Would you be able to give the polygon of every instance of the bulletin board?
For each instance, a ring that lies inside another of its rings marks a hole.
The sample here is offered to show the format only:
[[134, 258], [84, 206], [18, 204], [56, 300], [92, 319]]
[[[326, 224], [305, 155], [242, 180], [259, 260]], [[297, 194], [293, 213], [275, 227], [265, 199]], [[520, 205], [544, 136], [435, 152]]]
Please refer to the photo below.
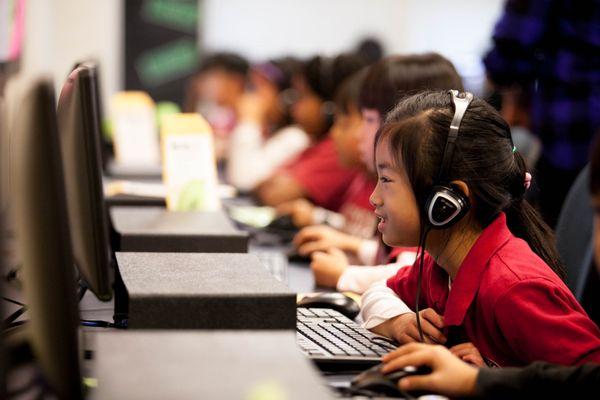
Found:
[[198, 44], [198, 26], [200, 19], [202, 1], [197, 0], [128, 0], [123, 3], [125, 8], [124, 21], [125, 43], [124, 47], [125, 73], [125, 90], [144, 90], [157, 102], [170, 101], [183, 105], [186, 83], [199, 66], [200, 54]]

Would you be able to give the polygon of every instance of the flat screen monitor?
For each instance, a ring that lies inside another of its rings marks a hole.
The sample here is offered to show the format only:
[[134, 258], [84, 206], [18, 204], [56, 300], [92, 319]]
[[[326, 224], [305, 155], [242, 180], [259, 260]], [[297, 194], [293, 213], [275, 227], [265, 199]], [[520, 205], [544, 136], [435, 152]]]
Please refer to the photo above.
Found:
[[101, 143], [101, 125], [99, 92], [96, 66], [90, 63], [82, 63], [71, 72], [61, 91], [57, 110], [65, 178], [69, 221], [75, 261], [85, 285], [102, 301], [111, 300], [114, 275], [113, 263], [114, 259], [109, 240], [109, 227], [107, 210], [104, 201], [102, 182]]
[[77, 330], [79, 319], [75, 282], [75, 274], [67, 214], [61, 155], [59, 144], [53, 86], [45, 81], [39, 81], [26, 95], [16, 117], [13, 132], [14, 154], [12, 158], [14, 178], [12, 206], [14, 211], [19, 252], [22, 263], [22, 278], [29, 319], [27, 332], [32, 349], [41, 366], [46, 382], [58, 398], [82, 399]]
[[[6, 398], [6, 386], [7, 364], [5, 358], [3, 340], [4, 335], [0, 334], [0, 399]], [[0, 271], [4, 271], [5, 266], [4, 259], [4, 249], [3, 244], [4, 240], [4, 227], [3, 222], [0, 215], [0, 249], [3, 251], [0, 251]], [[3, 296], [2, 287], [2, 283], [0, 283], [0, 314], [3, 318], [5, 315], [2, 298]]]

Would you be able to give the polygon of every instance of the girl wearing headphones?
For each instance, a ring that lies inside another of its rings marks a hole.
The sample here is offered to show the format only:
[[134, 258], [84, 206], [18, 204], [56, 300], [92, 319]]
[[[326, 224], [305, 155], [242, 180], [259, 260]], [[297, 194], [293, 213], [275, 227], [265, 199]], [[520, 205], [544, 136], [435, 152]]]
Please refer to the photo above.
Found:
[[[380, 221], [378, 228], [387, 244], [393, 246], [417, 246], [422, 250], [413, 268], [404, 268], [387, 281], [387, 288], [367, 291], [363, 298], [363, 314], [367, 328], [403, 343], [414, 341], [441, 343], [458, 351], [468, 352], [475, 362], [479, 356], [489, 365], [517, 366], [540, 360], [572, 365], [591, 361], [600, 362], [600, 330], [588, 317], [561, 279], [563, 274], [551, 231], [523, 197], [530, 181], [523, 159], [513, 145], [508, 125], [491, 106], [469, 94], [443, 91], [421, 93], [402, 100], [388, 116], [376, 139], [375, 154], [378, 184], [371, 198]], [[390, 295], [412, 308], [390, 313]]]

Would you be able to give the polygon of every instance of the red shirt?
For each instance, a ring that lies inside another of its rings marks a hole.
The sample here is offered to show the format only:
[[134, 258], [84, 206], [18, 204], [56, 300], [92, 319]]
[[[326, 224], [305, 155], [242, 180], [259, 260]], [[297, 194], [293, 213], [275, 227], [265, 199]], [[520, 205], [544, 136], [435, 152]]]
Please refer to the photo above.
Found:
[[302, 152], [295, 160], [283, 167], [283, 171], [293, 177], [304, 189], [311, 200], [317, 205], [331, 210], [338, 211], [343, 201], [343, 196], [352, 181], [359, 173], [359, 171], [345, 168], [340, 165], [334, 143], [331, 138], [327, 138]]
[[[462, 341], [471, 341], [485, 358], [502, 366], [522, 366], [538, 360], [570, 365], [592, 362], [600, 363], [600, 330], [588, 317], [567, 287], [548, 265], [531, 250], [526, 242], [513, 236], [506, 224], [506, 216], [502, 213], [483, 232], [465, 258], [450, 289], [448, 275], [427, 253], [424, 260], [421, 304], [423, 308], [430, 307], [443, 316], [447, 330], [461, 333]], [[403, 268], [393, 277], [388, 280], [388, 286], [393, 290], [411, 307], [415, 305], [418, 268]]]
[[374, 208], [370, 203], [369, 199], [375, 187], [376, 183], [372, 178], [363, 173], [359, 173], [354, 178], [343, 197], [343, 203], [340, 209], [340, 213], [344, 216], [345, 220], [343, 231], [356, 236], [369, 239], [373, 237], [376, 231], [377, 219], [374, 213]]

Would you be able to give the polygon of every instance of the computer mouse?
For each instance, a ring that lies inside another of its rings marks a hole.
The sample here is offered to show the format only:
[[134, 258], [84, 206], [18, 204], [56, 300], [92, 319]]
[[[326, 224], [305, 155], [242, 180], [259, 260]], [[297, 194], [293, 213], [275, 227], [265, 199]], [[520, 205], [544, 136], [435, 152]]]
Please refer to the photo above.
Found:
[[431, 373], [431, 369], [427, 367], [418, 367], [408, 366], [404, 368], [384, 375], [381, 371], [382, 364], [379, 364], [363, 372], [354, 378], [351, 383], [351, 389], [357, 393], [386, 395], [388, 397], [406, 397], [406, 393], [402, 392], [397, 385], [399, 380], [404, 377], [414, 375], [425, 375]]
[[293, 231], [295, 232], [299, 230], [294, 224], [291, 215], [288, 214], [284, 215], [280, 215], [276, 217], [267, 225], [266, 229], [271, 229], [287, 231]]
[[304, 297], [297, 305], [298, 307], [313, 308], [330, 308], [336, 310], [350, 319], [354, 319], [360, 311], [360, 308], [356, 301], [349, 297], [339, 292], [324, 292]]
[[292, 247], [292, 248], [285, 252], [289, 262], [308, 264], [311, 262], [311, 256], [309, 255], [300, 255], [295, 247]]
[[283, 242], [291, 242], [299, 230], [294, 225], [292, 219], [290, 215], [281, 215], [273, 219], [268, 225], [263, 228], [264, 232], [277, 235]]

